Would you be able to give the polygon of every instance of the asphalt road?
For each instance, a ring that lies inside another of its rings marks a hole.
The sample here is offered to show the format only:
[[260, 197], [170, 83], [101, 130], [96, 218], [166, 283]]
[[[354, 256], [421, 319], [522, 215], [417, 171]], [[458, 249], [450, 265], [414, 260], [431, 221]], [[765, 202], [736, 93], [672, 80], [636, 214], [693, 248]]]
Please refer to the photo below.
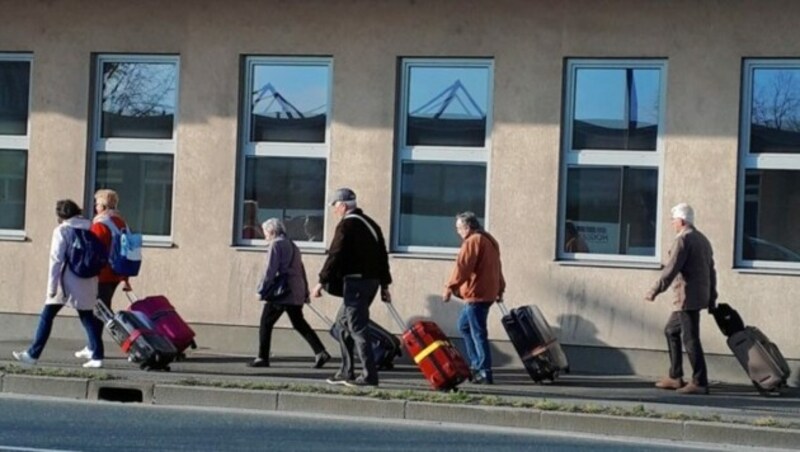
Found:
[[1, 395], [0, 400], [0, 450], [35, 451], [58, 451], [180, 450], [205, 451], [268, 450], [291, 451], [376, 451], [402, 450], [425, 451], [658, 451], [691, 450], [734, 450], [730, 448], [712, 448], [708, 446], [638, 440], [620, 440], [588, 435], [557, 434], [498, 428], [429, 423], [388, 421], [322, 416], [277, 414], [238, 410], [204, 409], [185, 409], [121, 403], [74, 401], [44, 398]]

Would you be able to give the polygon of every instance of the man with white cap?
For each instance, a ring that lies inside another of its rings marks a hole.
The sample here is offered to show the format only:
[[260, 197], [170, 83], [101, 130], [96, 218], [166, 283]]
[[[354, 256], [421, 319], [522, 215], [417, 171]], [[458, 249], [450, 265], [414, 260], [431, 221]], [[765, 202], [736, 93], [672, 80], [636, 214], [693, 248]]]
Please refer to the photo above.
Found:
[[[680, 203], [671, 209], [672, 226], [677, 234], [660, 277], [644, 298], [649, 301], [654, 301], [656, 296], [672, 285], [675, 293], [675, 310], [671, 315], [664, 329], [667, 340], [671, 362], [669, 375], [660, 379], [656, 384], [658, 388], [676, 391], [683, 394], [708, 394], [708, 380], [706, 364], [699, 334], [700, 310], [714, 308], [717, 299], [716, 280], [712, 248], [708, 239], [694, 227], [694, 211], [687, 203]], [[693, 371], [692, 379], [687, 385], [683, 379], [682, 352], [682, 342], [686, 349]]]

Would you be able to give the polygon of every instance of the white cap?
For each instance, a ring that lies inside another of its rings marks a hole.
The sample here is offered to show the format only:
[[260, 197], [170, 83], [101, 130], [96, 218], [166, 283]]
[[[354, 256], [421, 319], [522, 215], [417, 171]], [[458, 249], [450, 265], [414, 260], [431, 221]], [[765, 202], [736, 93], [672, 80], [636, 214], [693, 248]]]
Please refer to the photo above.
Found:
[[671, 208], [672, 219], [681, 219], [693, 225], [694, 221], [694, 212], [691, 206], [686, 203], [680, 203]]

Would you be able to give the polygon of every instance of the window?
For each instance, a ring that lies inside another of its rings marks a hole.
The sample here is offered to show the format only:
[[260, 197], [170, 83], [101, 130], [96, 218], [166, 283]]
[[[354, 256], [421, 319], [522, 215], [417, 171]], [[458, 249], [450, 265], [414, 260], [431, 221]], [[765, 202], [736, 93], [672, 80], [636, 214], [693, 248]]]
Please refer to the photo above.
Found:
[[94, 169], [94, 189], [109, 188], [118, 192], [120, 199], [120, 209], [131, 228], [145, 234], [146, 239], [152, 241], [169, 241], [171, 236], [174, 160], [176, 146], [175, 133], [177, 122], [178, 98], [179, 58], [175, 56], [102, 55], [97, 58], [95, 81], [95, 111], [93, 129]]
[[772, 60], [752, 59], [744, 62], [740, 149], [739, 194], [736, 261], [739, 267], [783, 268], [800, 269], [800, 208], [800, 147], [800, 60]]
[[487, 167], [489, 159], [492, 103], [493, 61], [485, 59], [442, 60], [406, 59], [402, 62], [402, 77], [396, 173], [397, 185], [394, 218], [393, 248], [401, 251], [420, 252], [432, 252], [451, 251], [460, 246], [460, 240], [454, 229], [455, 215], [463, 211], [473, 211], [484, 222], [487, 215]]
[[558, 254], [561, 259], [594, 259], [651, 262], [657, 259], [659, 244], [658, 214], [660, 206], [659, 190], [661, 177], [663, 118], [665, 93], [666, 61], [660, 60], [569, 60], [567, 64], [565, 102]]
[[29, 147], [29, 118], [30, 80], [32, 59], [30, 55], [22, 54], [0, 54], [0, 236], [22, 236], [25, 225], [27, 162], [27, 151]]
[[260, 223], [274, 216], [284, 221], [288, 237], [311, 247], [323, 248], [327, 160], [330, 144], [332, 60], [327, 58], [248, 57], [245, 66], [243, 110], [242, 164], [236, 240], [242, 244], [259, 244], [263, 238]]

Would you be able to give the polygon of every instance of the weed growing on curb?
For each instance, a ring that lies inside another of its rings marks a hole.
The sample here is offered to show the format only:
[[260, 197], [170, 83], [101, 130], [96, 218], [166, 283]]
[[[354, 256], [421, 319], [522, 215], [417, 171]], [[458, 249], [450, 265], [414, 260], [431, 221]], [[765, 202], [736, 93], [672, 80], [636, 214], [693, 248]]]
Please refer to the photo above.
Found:
[[0, 365], [0, 373], [19, 375], [41, 376], [48, 377], [57, 377], [78, 378], [102, 381], [112, 380], [117, 378], [104, 372], [77, 370], [59, 368], [37, 367], [25, 367], [12, 364], [8, 365]]

